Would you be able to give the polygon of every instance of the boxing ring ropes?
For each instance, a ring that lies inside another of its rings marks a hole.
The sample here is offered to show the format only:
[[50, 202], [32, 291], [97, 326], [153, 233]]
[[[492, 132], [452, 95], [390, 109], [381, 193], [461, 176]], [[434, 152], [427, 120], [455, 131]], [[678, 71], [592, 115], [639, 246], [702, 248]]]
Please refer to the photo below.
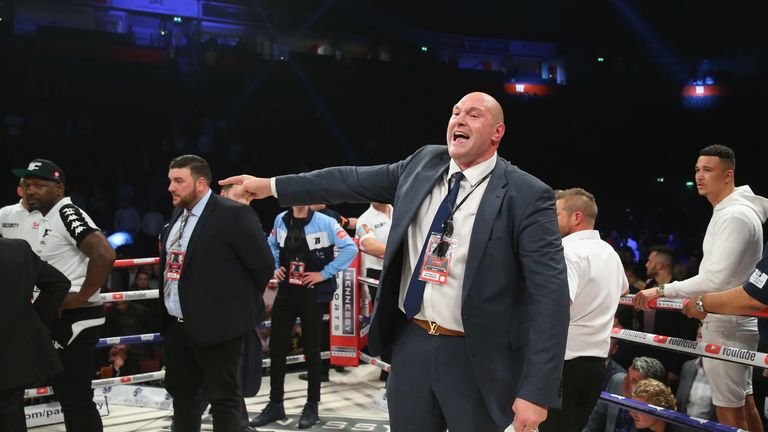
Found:
[[[617, 328], [613, 328], [611, 338], [678, 352], [768, 369], [768, 354], [754, 351], [681, 339], [667, 336]], [[740, 429], [720, 424], [716, 422], [687, 416], [679, 412], [655, 406], [603, 391], [599, 399], [608, 403], [663, 419], [669, 423], [685, 426], [695, 430], [714, 432], [747, 432]], [[93, 389], [121, 385], [141, 383], [165, 379], [165, 370], [127, 376], [94, 380], [92, 384]], [[104, 347], [120, 344], [136, 344], [162, 342], [164, 338], [158, 333], [101, 338], [95, 347]], [[104, 303], [153, 299], [159, 299], [159, 290], [143, 290], [100, 294]], [[680, 311], [689, 299], [669, 299], [661, 298], [650, 301], [649, 307], [655, 309]], [[123, 268], [159, 264], [159, 258], [116, 259], [113, 268]], [[388, 372], [392, 369], [388, 363], [360, 352], [359, 357], [360, 364], [369, 364]], [[24, 397], [29, 399], [52, 395], [52, 387], [26, 389]], [[377, 287], [379, 280], [358, 276], [358, 282], [365, 285]], [[286, 357], [288, 365], [305, 362], [304, 354]], [[632, 294], [620, 298], [620, 306], [632, 306]], [[748, 315], [768, 319], [768, 309]], [[263, 359], [262, 367], [270, 367], [271, 359]], [[323, 359], [330, 359], [330, 353], [326, 351], [320, 354]], [[265, 321], [261, 326], [268, 327], [270, 321]]]

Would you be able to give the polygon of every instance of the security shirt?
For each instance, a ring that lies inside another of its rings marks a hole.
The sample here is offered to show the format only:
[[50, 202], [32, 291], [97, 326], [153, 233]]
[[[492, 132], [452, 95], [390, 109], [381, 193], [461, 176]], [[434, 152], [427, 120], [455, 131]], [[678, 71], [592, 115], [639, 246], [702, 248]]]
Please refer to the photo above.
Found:
[[21, 205], [21, 200], [18, 203], [0, 208], [0, 237], [12, 239], [25, 239], [30, 245], [39, 238], [37, 234], [42, 216], [40, 212], [36, 210], [30, 212]]
[[[88, 215], [72, 203], [69, 197], [61, 199], [44, 217], [38, 211], [39, 219], [13, 227], [19, 235], [14, 238], [22, 238], [27, 240], [36, 254], [60, 271], [70, 280], [71, 284], [70, 292], [79, 292], [85, 278], [89, 259], [79, 248], [80, 244], [87, 235], [99, 229]], [[87, 306], [94, 306], [102, 304], [99, 289], [88, 300]]]

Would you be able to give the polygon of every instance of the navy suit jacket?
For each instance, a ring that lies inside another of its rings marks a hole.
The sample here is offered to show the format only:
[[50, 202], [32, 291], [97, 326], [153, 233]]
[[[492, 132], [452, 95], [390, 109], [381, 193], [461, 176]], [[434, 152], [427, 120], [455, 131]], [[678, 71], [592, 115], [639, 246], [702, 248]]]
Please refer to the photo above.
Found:
[[[610, 404], [599, 399], [585, 427], [583, 432], [614, 432], [620, 408], [616, 405]], [[622, 395], [623, 384], [626, 373], [619, 373], [612, 376], [605, 390], [606, 392], [618, 395]], [[636, 432], [637, 430], [633, 423], [630, 428], [630, 432]]]
[[[274, 261], [258, 216], [252, 208], [212, 193], [190, 237], [178, 286], [181, 305], [185, 324], [190, 340], [199, 347], [211, 346], [240, 336], [253, 329], [264, 317], [263, 292], [273, 273]], [[164, 272], [167, 253], [165, 248], [170, 229], [181, 214], [181, 209], [175, 209], [170, 222], [161, 233], [160, 267]], [[165, 307], [163, 286], [160, 287], [160, 301], [163, 314], [163, 331], [167, 327], [169, 316]]]
[[[559, 407], [561, 378], [569, 318], [569, 299], [564, 258], [556, 217], [554, 193], [547, 185], [499, 157], [481, 201], [472, 231], [462, 289], [462, 319], [476, 377], [487, 405], [497, 424], [505, 426], [513, 420], [512, 405], [516, 396], [543, 406]], [[425, 198], [448, 169], [450, 158], [446, 146], [425, 146], [405, 160], [392, 164], [367, 167], [338, 167], [297, 175], [277, 177], [276, 186], [279, 201], [286, 206], [312, 203], [371, 202], [393, 203], [394, 209], [377, 299], [369, 335], [369, 347], [375, 355], [392, 345], [406, 319], [398, 304], [405, 239], [407, 231]]]

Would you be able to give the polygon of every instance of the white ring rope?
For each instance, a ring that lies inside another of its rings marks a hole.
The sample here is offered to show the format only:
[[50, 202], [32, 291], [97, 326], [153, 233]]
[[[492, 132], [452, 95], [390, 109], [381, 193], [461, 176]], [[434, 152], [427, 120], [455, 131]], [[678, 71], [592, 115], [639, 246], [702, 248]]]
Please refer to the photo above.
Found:
[[[92, 388], [96, 388], [109, 387], [119, 385], [133, 384], [151, 381], [164, 380], [166, 371], [158, 371], [127, 376], [101, 379], [92, 381]], [[24, 395], [25, 398], [34, 398], [53, 395], [53, 390], [51, 386], [28, 389], [25, 390]], [[286, 357], [286, 364], [291, 364], [304, 363], [306, 359], [304, 354], [299, 354]], [[271, 359], [267, 358], [262, 360], [262, 367], [271, 367]], [[320, 353], [322, 359], [330, 359], [330, 353], [328, 350]]]
[[391, 372], [391, 365], [378, 358], [373, 357], [361, 352], [360, 355], [360, 361], [377, 367], [387, 372]]
[[768, 368], [768, 354], [744, 349], [724, 346], [659, 335], [631, 330], [616, 328], [613, 327], [611, 337], [618, 339], [665, 349], [672, 351], [690, 354], [725, 361], [763, 368]]

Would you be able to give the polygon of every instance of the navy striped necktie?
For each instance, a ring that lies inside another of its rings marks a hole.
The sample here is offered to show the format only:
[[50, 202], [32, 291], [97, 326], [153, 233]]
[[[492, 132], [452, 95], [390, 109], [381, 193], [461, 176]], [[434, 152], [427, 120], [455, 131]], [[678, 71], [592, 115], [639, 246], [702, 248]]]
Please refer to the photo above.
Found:
[[453, 184], [444, 199], [441, 203], [434, 217], [410, 280], [404, 302], [404, 308], [408, 319], [413, 318], [421, 309], [426, 282], [419, 279], [419, 274], [423, 263], [426, 250], [432, 233], [441, 233], [443, 222], [449, 218], [452, 210], [455, 205], [463, 176], [462, 172], [457, 172], [453, 174]]

